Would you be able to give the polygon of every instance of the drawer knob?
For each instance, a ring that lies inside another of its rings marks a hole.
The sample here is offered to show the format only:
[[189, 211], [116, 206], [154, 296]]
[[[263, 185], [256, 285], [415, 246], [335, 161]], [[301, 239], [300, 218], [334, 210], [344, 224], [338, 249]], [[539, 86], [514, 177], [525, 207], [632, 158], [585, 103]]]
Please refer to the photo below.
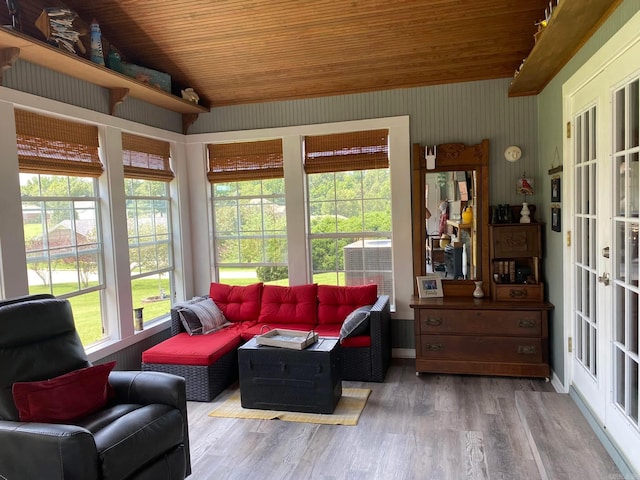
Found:
[[426, 320], [426, 324], [430, 326], [438, 326], [442, 325], [442, 320], [439, 318], [432, 317], [428, 317]]
[[529, 355], [536, 354], [537, 350], [538, 349], [534, 346], [527, 346], [522, 345], [518, 346], [518, 354], [522, 354]]
[[520, 320], [519, 323], [519, 327], [524, 328], [530, 328], [535, 326], [535, 322], [528, 320]]
[[425, 349], [429, 351], [438, 351], [443, 349], [443, 345], [441, 344], [425, 344]]

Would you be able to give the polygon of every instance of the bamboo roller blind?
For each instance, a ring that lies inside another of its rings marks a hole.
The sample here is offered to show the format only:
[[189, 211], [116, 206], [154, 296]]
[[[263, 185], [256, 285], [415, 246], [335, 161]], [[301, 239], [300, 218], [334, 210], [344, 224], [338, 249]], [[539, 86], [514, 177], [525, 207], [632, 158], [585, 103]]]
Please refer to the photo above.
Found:
[[98, 154], [98, 127], [41, 115], [31, 112], [20, 110], [15, 110], [19, 167], [21, 172], [29, 173], [59, 175], [70, 175], [90, 177], [99, 177], [104, 170]]
[[149, 138], [122, 132], [122, 138], [123, 160], [125, 178], [129, 178], [170, 182], [175, 176], [170, 167], [170, 146], [169, 142]]
[[282, 145], [282, 139], [275, 140], [221, 144], [208, 144], [209, 160], [208, 180], [212, 183], [219, 183], [249, 180], [280, 178], [284, 177]]
[[384, 168], [389, 167], [388, 152], [388, 129], [374, 130], [305, 137], [305, 163], [304, 167], [307, 174]]

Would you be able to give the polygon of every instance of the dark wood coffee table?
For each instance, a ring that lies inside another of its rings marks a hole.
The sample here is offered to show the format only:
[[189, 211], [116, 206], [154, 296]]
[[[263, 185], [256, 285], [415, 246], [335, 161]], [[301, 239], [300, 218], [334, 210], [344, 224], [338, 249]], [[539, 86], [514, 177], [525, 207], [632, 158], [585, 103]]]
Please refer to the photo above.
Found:
[[342, 383], [339, 339], [320, 337], [317, 342], [303, 350], [296, 350], [260, 345], [256, 344], [256, 338], [252, 339], [238, 349], [239, 379], [242, 407], [246, 408], [332, 414], [342, 394]]

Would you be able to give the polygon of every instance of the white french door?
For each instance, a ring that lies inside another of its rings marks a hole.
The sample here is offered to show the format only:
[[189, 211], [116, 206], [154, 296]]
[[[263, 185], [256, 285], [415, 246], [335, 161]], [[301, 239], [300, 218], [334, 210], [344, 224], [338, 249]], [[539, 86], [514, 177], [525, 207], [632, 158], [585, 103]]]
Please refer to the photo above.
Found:
[[601, 64], [590, 70], [585, 67], [565, 85], [565, 118], [571, 121], [572, 138], [567, 140], [565, 168], [572, 191], [566, 209], [571, 214], [565, 223], [572, 234], [570, 272], [565, 283], [565, 298], [570, 301], [571, 329], [573, 348], [567, 369], [571, 384], [584, 400], [632, 468], [640, 472], [639, 382], [640, 378], [639, 339], [640, 321], [638, 316], [640, 296], [638, 277], [640, 210], [640, 95], [640, 35], [636, 35], [614, 54], [605, 52]]

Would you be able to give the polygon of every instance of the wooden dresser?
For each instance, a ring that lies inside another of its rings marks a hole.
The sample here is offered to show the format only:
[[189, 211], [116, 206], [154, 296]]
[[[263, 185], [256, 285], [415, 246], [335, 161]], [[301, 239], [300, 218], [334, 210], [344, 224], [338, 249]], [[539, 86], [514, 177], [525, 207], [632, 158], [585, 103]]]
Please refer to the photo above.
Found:
[[461, 297], [449, 297], [424, 299], [412, 297], [410, 305], [414, 310], [416, 354], [416, 372], [497, 375], [550, 378], [548, 324], [549, 311], [554, 307], [547, 302], [499, 301]]

